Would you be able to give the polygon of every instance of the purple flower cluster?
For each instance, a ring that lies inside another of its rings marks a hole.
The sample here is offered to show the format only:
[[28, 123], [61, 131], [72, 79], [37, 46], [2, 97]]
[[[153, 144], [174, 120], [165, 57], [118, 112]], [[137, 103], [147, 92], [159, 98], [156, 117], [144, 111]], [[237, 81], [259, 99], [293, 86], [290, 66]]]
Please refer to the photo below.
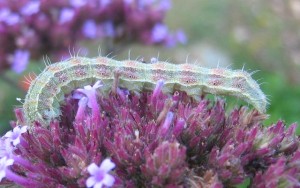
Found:
[[[177, 42], [186, 43], [186, 38], [183, 32], [171, 33], [167, 26], [163, 22], [166, 13], [171, 7], [171, 0], [77, 0], [7, 0], [5, 1], [0, 1], [0, 72], [5, 69], [11, 68], [18, 73], [22, 72], [26, 67], [30, 59], [37, 59], [45, 55], [49, 55], [59, 60], [63, 57], [69, 56], [68, 52], [70, 48], [76, 48], [76, 42], [85, 39], [97, 39], [106, 38], [110, 39], [112, 44], [125, 44], [136, 41], [151, 45], [154, 44], [163, 44], [167, 46], [174, 46]], [[107, 48], [103, 44], [101, 48]]]
[[300, 169], [300, 156], [299, 137], [295, 136], [296, 123], [286, 129], [284, 123], [280, 121], [268, 127], [262, 126], [262, 122], [267, 116], [254, 110], [249, 110], [245, 107], [234, 109], [226, 115], [224, 101], [219, 99], [214, 103], [202, 97], [199, 101], [187, 96], [185, 92], [176, 91], [172, 94], [162, 94], [164, 83], [160, 81], [153, 91], [131, 92], [114, 84], [109, 94], [102, 93], [102, 86], [99, 81], [93, 86], [88, 86], [74, 91], [65, 98], [61, 118], [50, 123], [48, 127], [42, 126], [37, 122], [32, 124], [25, 133], [25, 129], [17, 126], [26, 124], [21, 109], [16, 109], [17, 123], [13, 123], [13, 127], [18, 127], [14, 134], [10, 133], [2, 138], [1, 150], [3, 154], [0, 163], [0, 177], [3, 183], [13, 183], [26, 187], [42, 187], [46, 184], [50, 187], [111, 187], [222, 187], [232, 187], [242, 183], [245, 179], [250, 179], [250, 187], [299, 187]]

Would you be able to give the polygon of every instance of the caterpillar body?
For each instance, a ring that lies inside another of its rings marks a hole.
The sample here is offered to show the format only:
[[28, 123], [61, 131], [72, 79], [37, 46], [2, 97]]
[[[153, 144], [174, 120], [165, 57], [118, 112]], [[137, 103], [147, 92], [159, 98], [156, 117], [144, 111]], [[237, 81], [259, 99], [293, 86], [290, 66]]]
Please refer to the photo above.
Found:
[[198, 96], [202, 93], [208, 93], [234, 96], [243, 99], [251, 104], [261, 113], [265, 113], [267, 104], [267, 100], [256, 81], [252, 79], [250, 74], [242, 70], [232, 70], [220, 68], [210, 69], [191, 64], [172, 64], [165, 62], [159, 62], [148, 64], [132, 60], [118, 61], [105, 57], [90, 58], [80, 57], [75, 57], [68, 60], [49, 65], [45, 69], [36, 79], [32, 81], [24, 102], [23, 107], [24, 114], [29, 124], [36, 121], [46, 126], [52, 120], [59, 117], [60, 113], [59, 107], [64, 98], [64, 94], [68, 93], [75, 89], [86, 85], [90, 85], [97, 80], [101, 80], [103, 84], [100, 91], [105, 92], [110, 90], [115, 78], [115, 73], [119, 72], [119, 85], [130, 90], [134, 90], [153, 89], [156, 84], [160, 79], [164, 81], [163, 92], [173, 92], [176, 90], [184, 91], [191, 96]]

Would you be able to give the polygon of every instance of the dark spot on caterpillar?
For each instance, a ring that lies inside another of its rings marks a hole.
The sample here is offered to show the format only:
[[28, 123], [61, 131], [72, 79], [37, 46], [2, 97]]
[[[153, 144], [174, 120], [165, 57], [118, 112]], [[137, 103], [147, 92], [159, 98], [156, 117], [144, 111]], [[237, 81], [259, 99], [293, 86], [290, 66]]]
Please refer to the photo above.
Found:
[[75, 70], [76, 77], [77, 76], [85, 76], [87, 74], [84, 66], [78, 66]]
[[198, 81], [196, 79], [189, 77], [184, 77], [183, 79], [182, 77], [182, 82], [186, 84], [194, 84]]
[[62, 75], [58, 78], [60, 82], [66, 82], [68, 79], [69, 78], [65, 75]]
[[137, 74], [137, 70], [133, 68], [127, 67], [123, 67], [125, 68], [121, 69], [121, 75], [125, 78], [133, 79], [137, 79], [139, 77], [135, 74]]
[[123, 73], [123, 77], [132, 79], [136, 79], [139, 78], [135, 75], [131, 73]]
[[218, 79], [215, 79], [211, 81], [210, 84], [216, 86], [222, 85], [224, 83], [222, 81]]
[[95, 67], [97, 74], [101, 75], [103, 77], [108, 77], [109, 76], [111, 71], [110, 70], [108, 66], [104, 65], [99, 64], [101, 65], [96, 65]]
[[247, 83], [246, 84], [246, 79], [242, 77], [236, 77], [238, 78], [234, 78], [233, 81], [233, 85], [232, 85], [233, 87], [242, 91], [245, 91]]

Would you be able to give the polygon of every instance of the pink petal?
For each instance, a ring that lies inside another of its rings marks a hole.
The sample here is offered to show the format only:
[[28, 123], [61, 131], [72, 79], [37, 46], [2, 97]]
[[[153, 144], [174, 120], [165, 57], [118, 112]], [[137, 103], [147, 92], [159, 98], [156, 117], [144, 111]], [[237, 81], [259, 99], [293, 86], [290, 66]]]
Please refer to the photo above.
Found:
[[85, 95], [81, 93], [77, 92], [75, 92], [72, 96], [73, 99], [80, 99], [84, 97]]
[[6, 166], [9, 166], [13, 164], [14, 162], [14, 160], [12, 159], [8, 159], [6, 162]]
[[100, 166], [100, 170], [106, 173], [113, 169], [115, 166], [115, 165], [110, 159], [105, 159], [101, 164]]
[[103, 179], [102, 182], [104, 185], [108, 186], [112, 186], [114, 183], [115, 179], [112, 175], [108, 174], [106, 174]]
[[12, 136], [12, 133], [13, 135], [12, 131], [9, 131], [3, 136], [9, 138]]
[[1, 182], [3, 178], [4, 178], [6, 174], [5, 175], [5, 170], [1, 170], [3, 171], [0, 171], [0, 180]]
[[91, 90], [93, 88], [89, 85], [83, 87], [85, 88], [83, 89], [87, 90]]
[[102, 82], [101, 81], [97, 81], [93, 86], [94, 89], [96, 89], [103, 86]]
[[20, 138], [19, 137], [13, 140], [13, 145], [16, 146], [20, 143]]
[[93, 163], [89, 165], [87, 169], [90, 174], [92, 175], [96, 174], [99, 170], [99, 167], [94, 163]]
[[99, 182], [95, 184], [93, 188], [102, 188], [103, 184], [102, 182]]
[[27, 131], [28, 126], [22, 126], [21, 131], [21, 133], [23, 133]]
[[86, 186], [89, 187], [93, 187], [91, 186], [95, 185], [96, 181], [97, 182], [95, 177], [93, 176], [89, 177], [86, 181]]

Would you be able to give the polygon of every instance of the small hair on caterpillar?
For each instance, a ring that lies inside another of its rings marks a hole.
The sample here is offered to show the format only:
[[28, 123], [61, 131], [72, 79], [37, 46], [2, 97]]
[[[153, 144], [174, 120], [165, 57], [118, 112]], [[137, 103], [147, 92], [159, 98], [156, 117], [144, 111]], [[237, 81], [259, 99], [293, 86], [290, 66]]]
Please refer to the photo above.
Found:
[[118, 84], [122, 87], [135, 91], [140, 90], [153, 90], [159, 80], [164, 82], [163, 92], [176, 92], [176, 90], [184, 91], [189, 95], [196, 98], [204, 93], [208, 93], [218, 95], [228, 95], [237, 97], [242, 99], [253, 105], [260, 113], [265, 113], [268, 102], [266, 97], [255, 80], [251, 79], [251, 74], [243, 70], [233, 70], [220, 68], [210, 69], [191, 64], [173, 64], [156, 60], [151, 63], [146, 63], [131, 60], [119, 61], [106, 57], [89, 58], [83, 57], [72, 57], [70, 59], [49, 65], [32, 81], [23, 105], [23, 110], [26, 118], [29, 124], [32, 122], [37, 121], [44, 125], [48, 125], [51, 120], [58, 118], [60, 114], [59, 107], [64, 98], [64, 94], [68, 93], [75, 89], [91, 84], [97, 80], [101, 80], [104, 86], [101, 89], [105, 92], [109, 92], [116, 76], [114, 75], [118, 72]]

